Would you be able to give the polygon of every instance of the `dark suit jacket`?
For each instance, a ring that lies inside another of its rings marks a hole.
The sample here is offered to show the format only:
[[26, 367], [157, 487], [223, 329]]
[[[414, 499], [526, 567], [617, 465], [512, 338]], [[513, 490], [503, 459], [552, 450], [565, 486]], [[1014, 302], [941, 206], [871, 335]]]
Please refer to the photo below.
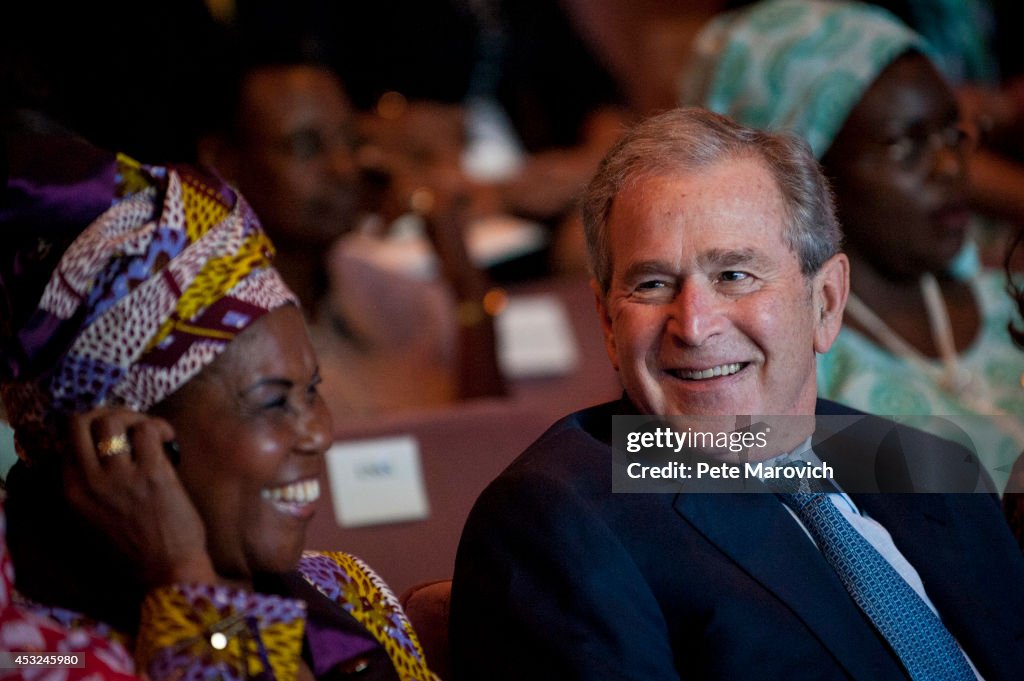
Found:
[[[554, 425], [483, 492], [467, 522], [457, 556], [452, 598], [451, 641], [455, 681], [517, 679], [656, 680], [683, 679], [906, 679], [900, 663], [849, 596], [829, 565], [777, 498], [769, 494], [611, 494], [611, 415], [630, 412], [622, 403], [611, 403], [573, 414]], [[947, 625], [987, 681], [1024, 679], [1024, 562], [991, 495], [984, 494], [851, 494], [861, 509], [888, 529], [897, 547], [921, 575], [927, 592]], [[832, 403], [819, 402], [818, 414], [855, 413]], [[952, 445], [926, 435], [917, 439], [939, 449]]]

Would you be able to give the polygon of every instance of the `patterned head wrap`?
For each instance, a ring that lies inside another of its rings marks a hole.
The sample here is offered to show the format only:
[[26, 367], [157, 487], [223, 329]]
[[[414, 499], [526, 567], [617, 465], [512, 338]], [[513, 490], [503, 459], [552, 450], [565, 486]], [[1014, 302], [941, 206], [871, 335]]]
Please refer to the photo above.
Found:
[[746, 125], [763, 129], [786, 129], [806, 139], [818, 159], [825, 154], [850, 113], [870, 85], [890, 63], [908, 50], [927, 51], [922, 39], [885, 10], [867, 4], [822, 0], [770, 0], [714, 18], [696, 37], [694, 56], [682, 80], [681, 103], [704, 106]]
[[20, 441], [26, 445], [25, 433], [36, 446], [55, 416], [113, 403], [144, 412], [177, 389], [210, 363], [236, 335], [272, 308], [297, 301], [270, 264], [274, 249], [246, 201], [221, 181], [195, 168], [144, 166], [124, 156], [108, 154], [75, 139], [28, 135], [10, 144], [10, 180], [0, 210], [0, 227], [14, 248], [0, 258], [0, 393]]
[[995, 29], [995, 19], [991, 5], [985, 0], [908, 0], [909, 22], [927, 41], [932, 48], [935, 61], [944, 75], [953, 83], [976, 82], [998, 85], [1000, 78], [999, 66], [991, 46]]

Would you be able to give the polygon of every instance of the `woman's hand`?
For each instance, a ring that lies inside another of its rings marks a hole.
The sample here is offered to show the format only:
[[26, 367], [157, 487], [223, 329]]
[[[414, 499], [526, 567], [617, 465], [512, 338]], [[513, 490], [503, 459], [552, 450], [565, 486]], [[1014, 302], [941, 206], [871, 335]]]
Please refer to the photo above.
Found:
[[69, 448], [63, 463], [65, 495], [72, 507], [110, 540], [111, 544], [137, 565], [144, 583], [149, 587], [178, 582], [213, 583], [217, 578], [206, 548], [205, 527], [165, 451], [165, 444], [174, 441], [174, 430], [165, 420], [119, 408], [99, 408], [86, 413], [73, 415], [69, 423]]

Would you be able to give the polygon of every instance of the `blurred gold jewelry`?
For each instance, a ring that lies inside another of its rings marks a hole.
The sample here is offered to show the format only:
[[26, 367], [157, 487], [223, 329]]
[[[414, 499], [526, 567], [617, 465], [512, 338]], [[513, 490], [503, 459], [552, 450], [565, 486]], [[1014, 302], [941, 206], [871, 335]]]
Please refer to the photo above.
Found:
[[97, 449], [101, 457], [107, 457], [130, 453], [131, 449], [126, 434], [122, 433], [101, 441], [97, 445]]

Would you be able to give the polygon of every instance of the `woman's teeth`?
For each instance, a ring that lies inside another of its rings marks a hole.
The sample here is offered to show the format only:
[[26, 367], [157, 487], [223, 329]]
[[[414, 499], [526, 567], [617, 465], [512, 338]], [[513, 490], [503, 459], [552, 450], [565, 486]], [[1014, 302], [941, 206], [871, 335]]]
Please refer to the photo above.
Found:
[[264, 488], [261, 492], [261, 496], [265, 499], [276, 502], [300, 504], [316, 502], [320, 496], [320, 485], [318, 479], [310, 479], [275, 488]]

